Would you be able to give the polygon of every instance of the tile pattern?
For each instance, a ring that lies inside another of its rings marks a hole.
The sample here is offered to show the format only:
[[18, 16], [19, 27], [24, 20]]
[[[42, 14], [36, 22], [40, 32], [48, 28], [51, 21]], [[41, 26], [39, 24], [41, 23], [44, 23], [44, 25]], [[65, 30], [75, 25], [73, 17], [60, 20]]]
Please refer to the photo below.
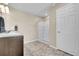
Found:
[[46, 44], [39, 41], [33, 41], [35, 42], [31, 42], [27, 44], [25, 44], [24, 49], [24, 55], [27, 56], [70, 56], [70, 55], [61, 51], [55, 49]]

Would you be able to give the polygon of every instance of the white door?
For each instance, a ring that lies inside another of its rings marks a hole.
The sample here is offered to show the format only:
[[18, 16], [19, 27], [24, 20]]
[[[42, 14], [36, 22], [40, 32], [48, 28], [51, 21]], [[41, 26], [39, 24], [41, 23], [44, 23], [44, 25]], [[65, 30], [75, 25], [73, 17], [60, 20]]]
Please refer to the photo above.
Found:
[[57, 47], [62, 50], [71, 54], [75, 55], [79, 55], [79, 4], [67, 4], [69, 5], [65, 5], [65, 6], [61, 8], [56, 11], [56, 20], [57, 24], [56, 22], [56, 27], [57, 31], [56, 29], [57, 39]]
[[45, 20], [47, 21], [40, 21], [38, 24], [38, 32], [39, 40], [44, 41], [48, 41], [48, 37], [49, 25], [49, 20]]

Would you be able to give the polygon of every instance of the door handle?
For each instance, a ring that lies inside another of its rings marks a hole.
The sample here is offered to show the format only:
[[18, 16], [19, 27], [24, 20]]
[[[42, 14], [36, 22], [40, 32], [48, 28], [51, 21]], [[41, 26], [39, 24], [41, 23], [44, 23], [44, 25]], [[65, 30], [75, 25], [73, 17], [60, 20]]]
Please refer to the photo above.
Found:
[[56, 32], [60, 33], [62, 32], [58, 31]]

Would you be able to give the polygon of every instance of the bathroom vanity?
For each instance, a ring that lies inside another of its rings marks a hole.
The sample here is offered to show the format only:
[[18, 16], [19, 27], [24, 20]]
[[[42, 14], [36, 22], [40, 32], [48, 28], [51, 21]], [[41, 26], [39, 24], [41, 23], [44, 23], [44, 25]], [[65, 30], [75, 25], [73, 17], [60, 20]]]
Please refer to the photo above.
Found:
[[0, 56], [23, 56], [23, 35], [12, 32], [13, 33], [1, 33], [0, 36]]
[[5, 26], [4, 17], [0, 16], [0, 56], [23, 56], [23, 35], [18, 32], [18, 29], [16, 25], [15, 27], [15, 31], [8, 31], [8, 33], [5, 29]]

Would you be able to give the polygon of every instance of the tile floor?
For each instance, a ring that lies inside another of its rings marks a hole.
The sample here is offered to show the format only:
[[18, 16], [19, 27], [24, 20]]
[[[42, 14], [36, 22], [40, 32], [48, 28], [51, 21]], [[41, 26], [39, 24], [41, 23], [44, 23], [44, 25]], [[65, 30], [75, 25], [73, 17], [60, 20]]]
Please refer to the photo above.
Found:
[[42, 42], [38, 41], [33, 41], [35, 42], [31, 42], [27, 44], [25, 44], [24, 49], [24, 56], [71, 56], [71, 55], [58, 50], [53, 48], [46, 44]]

